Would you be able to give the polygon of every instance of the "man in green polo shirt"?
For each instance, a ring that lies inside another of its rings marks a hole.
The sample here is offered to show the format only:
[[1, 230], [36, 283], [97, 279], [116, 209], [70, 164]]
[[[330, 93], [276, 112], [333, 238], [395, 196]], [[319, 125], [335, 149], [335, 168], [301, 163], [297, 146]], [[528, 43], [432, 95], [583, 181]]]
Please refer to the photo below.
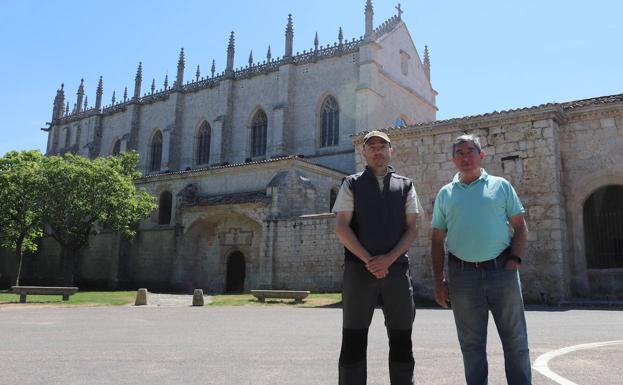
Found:
[[[462, 135], [453, 142], [452, 160], [458, 170], [452, 182], [441, 188], [435, 200], [432, 223], [432, 260], [436, 302], [445, 309], [451, 303], [463, 358], [466, 381], [468, 385], [486, 385], [488, 381], [486, 342], [489, 310], [493, 315], [504, 350], [506, 376], [509, 385], [522, 385], [531, 384], [531, 372], [525, 316], [518, 270], [526, 247], [528, 230], [524, 217], [524, 209], [515, 191], [509, 182], [503, 178], [490, 175], [480, 166], [485, 155], [478, 138], [472, 135]], [[445, 249], [448, 253], [447, 283], [444, 273]]]

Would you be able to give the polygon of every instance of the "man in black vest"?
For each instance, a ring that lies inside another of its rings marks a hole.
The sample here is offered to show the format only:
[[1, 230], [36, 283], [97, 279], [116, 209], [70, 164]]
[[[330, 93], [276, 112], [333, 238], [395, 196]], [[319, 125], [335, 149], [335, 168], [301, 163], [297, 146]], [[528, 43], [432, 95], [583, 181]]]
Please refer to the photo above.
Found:
[[365, 385], [367, 376], [366, 357], [368, 329], [376, 306], [381, 301], [389, 338], [389, 362], [390, 380], [392, 385], [413, 384], [414, 361], [412, 351], [411, 334], [415, 313], [407, 252], [417, 235], [416, 219], [418, 212], [417, 196], [412, 181], [405, 177], [396, 175], [389, 164], [392, 151], [390, 139], [384, 132], [373, 131], [365, 135], [362, 153], [367, 163], [365, 171], [347, 177], [343, 182], [333, 208], [336, 215], [336, 234], [345, 248], [345, 265], [343, 287], [343, 327], [342, 344], [339, 362], [339, 385]]

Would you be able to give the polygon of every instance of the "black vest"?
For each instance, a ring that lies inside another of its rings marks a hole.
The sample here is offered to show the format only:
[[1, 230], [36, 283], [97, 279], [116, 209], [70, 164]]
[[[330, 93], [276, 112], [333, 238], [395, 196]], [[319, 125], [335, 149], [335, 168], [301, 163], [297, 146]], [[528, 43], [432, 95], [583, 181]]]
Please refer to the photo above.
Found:
[[[384, 178], [384, 189], [381, 193], [376, 176], [367, 166], [364, 172], [348, 176], [344, 181], [351, 190], [354, 198], [354, 209], [350, 226], [360, 243], [372, 256], [386, 253], [392, 250], [399, 241], [406, 229], [406, 223], [405, 206], [409, 191], [412, 185], [412, 181], [405, 177], [395, 174], [393, 168], [388, 167], [388, 172]], [[345, 259], [348, 260], [361, 262], [361, 260], [345, 248]], [[399, 263], [408, 263], [408, 257], [405, 253], [395, 261]]]

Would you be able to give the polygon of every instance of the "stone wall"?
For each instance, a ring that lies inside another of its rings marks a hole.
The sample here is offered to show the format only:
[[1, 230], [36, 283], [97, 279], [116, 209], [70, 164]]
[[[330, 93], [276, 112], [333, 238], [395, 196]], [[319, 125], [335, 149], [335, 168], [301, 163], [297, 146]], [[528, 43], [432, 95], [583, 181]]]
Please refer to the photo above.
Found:
[[273, 259], [273, 289], [279, 289], [323, 291], [340, 291], [341, 287], [344, 258], [343, 249], [335, 234], [335, 214], [323, 214], [303, 216], [297, 218], [275, 221], [277, 236], [277, 244]]
[[561, 155], [563, 166], [563, 177], [564, 189], [567, 196], [565, 211], [568, 222], [567, 236], [569, 240], [567, 244], [567, 252], [569, 256], [569, 271], [573, 296], [601, 298], [623, 298], [623, 269], [587, 269], [587, 253], [585, 245], [583, 206], [586, 201], [596, 190], [609, 185], [623, 186], [623, 172], [621, 168], [623, 161], [623, 103], [619, 103], [600, 105], [589, 105], [569, 113], [568, 122], [561, 128]]
[[529, 113], [514, 113], [492, 118], [476, 118], [425, 125], [414, 128], [390, 130], [395, 151], [393, 163], [398, 173], [413, 178], [426, 216], [420, 220], [420, 236], [409, 252], [412, 260], [412, 272], [416, 282], [416, 288], [422, 296], [432, 297], [432, 278], [430, 260], [430, 222], [434, 201], [438, 190], [450, 181], [456, 172], [451, 160], [452, 140], [466, 131], [479, 136], [486, 155], [483, 166], [490, 174], [504, 177], [513, 184], [527, 211], [526, 216], [530, 230], [528, 247], [522, 272], [526, 300], [534, 302], [555, 302], [568, 296], [568, 278], [564, 273], [566, 269], [563, 254], [565, 239], [564, 197], [561, 188], [561, 165], [559, 156], [558, 127], [558, 117], [555, 111], [540, 110], [538, 116], [533, 111]]

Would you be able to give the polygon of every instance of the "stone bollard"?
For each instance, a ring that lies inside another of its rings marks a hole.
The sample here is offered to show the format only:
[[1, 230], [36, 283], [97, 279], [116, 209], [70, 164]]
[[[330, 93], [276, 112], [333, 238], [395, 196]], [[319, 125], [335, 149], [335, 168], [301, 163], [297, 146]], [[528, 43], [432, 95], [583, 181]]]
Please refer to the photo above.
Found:
[[137, 293], [135, 302], [135, 306], [147, 305], [148, 303], [147, 296], [148, 292], [146, 288], [141, 288], [137, 290]]
[[204, 306], [204, 302], [203, 291], [202, 289], [195, 289], [194, 292], [193, 296], [193, 300], [192, 305], [195, 306]]

